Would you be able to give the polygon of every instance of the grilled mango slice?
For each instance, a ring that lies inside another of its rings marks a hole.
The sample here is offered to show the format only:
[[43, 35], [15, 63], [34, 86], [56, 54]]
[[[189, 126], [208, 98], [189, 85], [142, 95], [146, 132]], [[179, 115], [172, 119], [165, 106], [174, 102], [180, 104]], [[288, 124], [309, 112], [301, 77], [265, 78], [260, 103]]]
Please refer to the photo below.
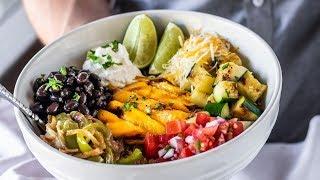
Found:
[[[153, 99], [148, 99], [145, 97], [141, 97], [141, 96], [136, 94], [136, 93], [123, 90], [119, 90], [115, 92], [113, 97], [114, 99], [123, 103], [130, 101], [130, 100], [134, 99], [134, 102], [136, 102], [137, 106], [138, 109], [147, 113], [148, 115], [150, 110], [151, 109], [155, 109], [159, 108], [159, 104], [160, 102]], [[172, 108], [171, 104], [164, 104], [164, 102], [162, 108], [165, 109], [172, 109]]]
[[140, 135], [145, 135], [147, 131], [135, 125], [128, 121], [126, 121], [118, 117], [114, 114], [108, 111], [100, 109], [98, 113], [98, 119], [107, 124], [107, 126], [111, 131], [113, 135], [117, 137], [122, 136], [127, 136], [127, 137], [131, 136]]
[[163, 124], [165, 125], [168, 122], [174, 120], [186, 120], [189, 116], [191, 114], [178, 110], [163, 110], [161, 111], [156, 111], [152, 112], [151, 117], [151, 118], [155, 119], [159, 121]]
[[147, 102], [137, 103], [140, 104], [150, 103], [152, 104], [156, 103], [157, 104], [161, 103], [169, 106], [175, 109], [178, 109], [187, 112], [189, 112], [188, 106], [192, 105], [188, 99], [184, 96], [179, 96], [172, 93], [170, 93], [164, 90], [159, 89], [155, 87], [150, 86], [145, 82], [137, 82], [130, 85], [129, 85], [121, 90], [118, 90], [114, 95], [114, 99], [123, 102], [127, 101], [130, 95], [130, 94], [124, 92], [122, 91], [133, 92], [136, 96], [148, 99], [152, 99], [156, 101], [148, 100]]
[[128, 121], [122, 120], [120, 121], [107, 123], [107, 127], [111, 130], [113, 136], [118, 137], [123, 136], [127, 136], [127, 137], [131, 136], [140, 135], [144, 135], [146, 134], [146, 130], [143, 129], [137, 126], [136, 126]]
[[182, 95], [187, 94], [187, 92], [182, 90], [178, 87], [173, 85], [168, 82], [164, 81], [160, 82], [151, 82], [152, 84], [152, 86], [157, 87], [155, 88], [161, 89], [174, 94], [180, 96], [178, 95]]
[[[154, 134], [164, 134], [165, 132], [165, 127], [161, 123], [156, 120], [153, 119], [149, 116], [143, 112], [139, 110], [134, 107], [133, 107], [128, 110], [124, 110], [123, 115], [123, 119], [130, 122], [135, 125], [146, 130], [146, 131], [151, 133]], [[108, 107], [111, 109], [113, 109], [122, 108], [124, 104], [118, 101], [116, 101], [114, 100], [110, 102]]]
[[108, 111], [104, 110], [100, 109], [102, 110], [99, 110], [97, 115], [98, 119], [105, 123], [108, 123], [121, 121], [123, 120], [121, 119], [114, 114]]

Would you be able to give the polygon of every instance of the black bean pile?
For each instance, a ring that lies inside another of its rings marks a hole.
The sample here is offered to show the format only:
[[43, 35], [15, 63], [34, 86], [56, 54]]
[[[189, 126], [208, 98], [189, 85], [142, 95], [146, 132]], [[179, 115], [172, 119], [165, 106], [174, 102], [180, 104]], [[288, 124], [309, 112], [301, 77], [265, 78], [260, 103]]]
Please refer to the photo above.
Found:
[[90, 72], [86, 70], [80, 70], [72, 66], [67, 68], [62, 66], [59, 71], [51, 72], [47, 77], [43, 75], [35, 80], [33, 85], [34, 99], [34, 104], [31, 105], [31, 110], [38, 115], [41, 119], [46, 120], [48, 115], [56, 115], [62, 112], [66, 112], [67, 113], [75, 110], [87, 115], [91, 115], [95, 117], [97, 114], [98, 109], [106, 107], [112, 97], [111, 90], [101, 84], [101, 80], [97, 75]]

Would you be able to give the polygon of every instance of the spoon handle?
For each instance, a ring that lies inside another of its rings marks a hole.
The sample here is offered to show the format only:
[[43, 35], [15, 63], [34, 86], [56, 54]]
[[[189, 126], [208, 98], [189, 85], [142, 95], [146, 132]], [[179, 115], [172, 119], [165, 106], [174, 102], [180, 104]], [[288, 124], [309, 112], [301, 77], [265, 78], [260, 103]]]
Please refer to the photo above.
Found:
[[8, 101], [20, 110], [24, 115], [28, 117], [29, 118], [27, 118], [33, 127], [35, 128], [36, 124], [40, 124], [38, 125], [40, 126], [42, 130], [45, 125], [45, 123], [35, 114], [27, 107], [14, 97], [4, 86], [0, 84], [0, 96], [7, 100]]

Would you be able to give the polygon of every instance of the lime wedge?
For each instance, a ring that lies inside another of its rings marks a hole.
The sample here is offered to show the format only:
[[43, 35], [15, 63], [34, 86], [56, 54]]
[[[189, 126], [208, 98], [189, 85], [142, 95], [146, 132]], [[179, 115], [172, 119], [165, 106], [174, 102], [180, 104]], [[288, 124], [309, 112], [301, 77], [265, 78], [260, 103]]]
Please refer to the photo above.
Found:
[[182, 31], [178, 26], [173, 23], [170, 22], [167, 26], [162, 37], [157, 51], [153, 62], [149, 70], [149, 74], [159, 74], [163, 72], [164, 70], [163, 65], [165, 64], [175, 55], [179, 48], [181, 48], [181, 43], [183, 43], [184, 39], [184, 35]]
[[157, 36], [155, 27], [152, 21], [147, 15], [143, 14], [141, 14], [133, 18], [128, 27], [124, 38], [123, 43], [127, 50], [129, 54], [130, 60], [139, 68], [143, 68], [147, 66], [151, 63], [156, 51], [157, 47]]

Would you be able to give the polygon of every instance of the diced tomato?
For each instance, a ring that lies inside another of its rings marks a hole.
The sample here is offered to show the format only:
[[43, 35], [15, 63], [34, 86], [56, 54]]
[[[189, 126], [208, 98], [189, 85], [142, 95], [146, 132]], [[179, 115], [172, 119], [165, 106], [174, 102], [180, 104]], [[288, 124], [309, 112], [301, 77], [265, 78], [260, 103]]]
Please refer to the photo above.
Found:
[[183, 132], [186, 128], [187, 126], [185, 121], [174, 120], [174, 121], [167, 122], [166, 127], [166, 134], [177, 134]]
[[192, 136], [196, 139], [201, 140], [199, 141], [204, 142], [208, 141], [209, 137], [209, 135], [208, 137], [204, 130], [204, 128], [198, 128], [200, 129], [195, 129], [192, 134]]
[[242, 123], [238, 121], [236, 122], [231, 122], [230, 125], [231, 128], [233, 133], [233, 137], [235, 137], [242, 133], [244, 131], [244, 127]]
[[212, 140], [212, 148], [214, 148], [218, 146], [219, 144], [218, 140], [214, 140], [213, 142]]
[[227, 134], [229, 127], [229, 122], [225, 121], [227, 122], [222, 122], [224, 123], [220, 124], [217, 131], [217, 135], [220, 135], [222, 133], [223, 134]]
[[145, 137], [144, 142], [145, 153], [147, 158], [156, 158], [157, 156], [158, 148], [159, 150], [158, 143], [159, 145], [158, 137], [155, 135], [154, 135], [147, 133]]
[[209, 122], [211, 118], [210, 117], [208, 114], [199, 112], [199, 113], [196, 114], [196, 123], [200, 125], [205, 126], [207, 122]]
[[159, 144], [163, 144], [164, 145], [168, 144], [168, 141], [173, 137], [175, 136], [171, 134], [164, 134], [162, 135], [158, 135], [159, 143]]
[[184, 132], [184, 135], [187, 136], [192, 135], [193, 131], [197, 128], [195, 124], [190, 124], [186, 129]]
[[200, 143], [201, 147], [200, 146], [200, 151], [203, 152], [213, 148], [214, 144], [212, 140], [208, 139], [205, 141]]
[[211, 137], [215, 134], [219, 126], [217, 124], [216, 126], [206, 127], [202, 129], [203, 133], [208, 136]]
[[220, 145], [226, 142], [225, 139], [224, 135], [222, 134], [220, 134], [220, 137], [218, 139], [218, 145]]
[[187, 147], [184, 147], [181, 151], [179, 155], [179, 158], [184, 158], [189, 157], [193, 155], [192, 151]]
[[226, 140], [228, 141], [232, 139], [234, 137], [233, 132], [229, 131], [226, 136]]

